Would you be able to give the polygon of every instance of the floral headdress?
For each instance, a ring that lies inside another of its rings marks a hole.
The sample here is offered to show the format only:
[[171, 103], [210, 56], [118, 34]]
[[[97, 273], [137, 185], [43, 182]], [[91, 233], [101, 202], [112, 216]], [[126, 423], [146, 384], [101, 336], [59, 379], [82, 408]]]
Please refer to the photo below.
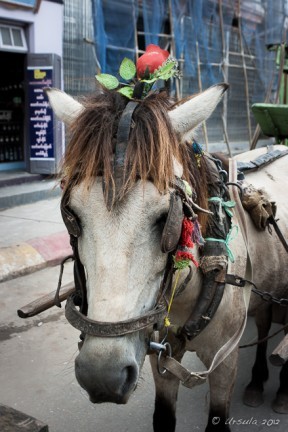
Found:
[[159, 80], [167, 80], [173, 77], [180, 77], [177, 60], [171, 57], [168, 51], [162, 49], [156, 45], [151, 44], [147, 46], [145, 53], [136, 61], [136, 66], [133, 61], [127, 58], [122, 61], [119, 70], [119, 74], [122, 79], [126, 81], [125, 83], [120, 82], [117, 77], [112, 75], [103, 73], [96, 75], [97, 81], [104, 87], [110, 90], [116, 90], [123, 95], [130, 99], [135, 98], [140, 99], [146, 96], [152, 88], [155, 82]]

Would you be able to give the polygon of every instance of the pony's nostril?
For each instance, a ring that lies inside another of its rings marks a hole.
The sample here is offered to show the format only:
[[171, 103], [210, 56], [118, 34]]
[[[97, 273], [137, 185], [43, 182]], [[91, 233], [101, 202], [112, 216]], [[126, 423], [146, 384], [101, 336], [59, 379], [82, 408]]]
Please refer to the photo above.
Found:
[[129, 391], [130, 389], [135, 387], [137, 382], [138, 372], [138, 371], [137, 367], [131, 365], [124, 368], [123, 367], [122, 374], [123, 384], [122, 389], [123, 393], [125, 393]]

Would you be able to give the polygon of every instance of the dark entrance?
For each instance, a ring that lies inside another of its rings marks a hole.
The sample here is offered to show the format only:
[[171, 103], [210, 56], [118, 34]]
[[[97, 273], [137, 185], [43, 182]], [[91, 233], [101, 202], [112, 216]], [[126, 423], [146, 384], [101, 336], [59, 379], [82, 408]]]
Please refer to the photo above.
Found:
[[0, 171], [4, 169], [25, 168], [24, 161], [25, 157], [24, 144], [24, 131], [25, 109], [25, 89], [24, 84], [25, 62], [26, 54], [6, 52], [1, 51], [0, 54], [0, 62], [1, 66], [0, 71]]

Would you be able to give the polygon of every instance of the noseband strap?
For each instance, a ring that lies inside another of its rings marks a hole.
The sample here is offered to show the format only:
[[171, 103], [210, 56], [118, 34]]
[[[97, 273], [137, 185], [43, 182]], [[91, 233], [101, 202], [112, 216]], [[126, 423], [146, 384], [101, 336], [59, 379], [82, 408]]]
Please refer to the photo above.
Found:
[[159, 331], [163, 326], [165, 314], [167, 313], [165, 304], [159, 304], [152, 310], [138, 317], [122, 321], [114, 322], [103, 322], [90, 319], [77, 310], [74, 303], [74, 295], [71, 295], [67, 300], [65, 311], [65, 315], [69, 323], [74, 327], [83, 333], [91, 336], [102, 337], [117, 337], [133, 333], [151, 327]]

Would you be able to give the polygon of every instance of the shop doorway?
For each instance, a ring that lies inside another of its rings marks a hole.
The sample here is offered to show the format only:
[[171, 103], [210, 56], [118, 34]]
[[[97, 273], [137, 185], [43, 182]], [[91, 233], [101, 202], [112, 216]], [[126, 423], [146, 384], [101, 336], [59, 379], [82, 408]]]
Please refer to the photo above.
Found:
[[25, 146], [24, 140], [25, 110], [25, 68], [26, 54], [0, 51], [0, 62], [1, 66], [0, 71], [0, 171], [18, 169], [25, 169]]

